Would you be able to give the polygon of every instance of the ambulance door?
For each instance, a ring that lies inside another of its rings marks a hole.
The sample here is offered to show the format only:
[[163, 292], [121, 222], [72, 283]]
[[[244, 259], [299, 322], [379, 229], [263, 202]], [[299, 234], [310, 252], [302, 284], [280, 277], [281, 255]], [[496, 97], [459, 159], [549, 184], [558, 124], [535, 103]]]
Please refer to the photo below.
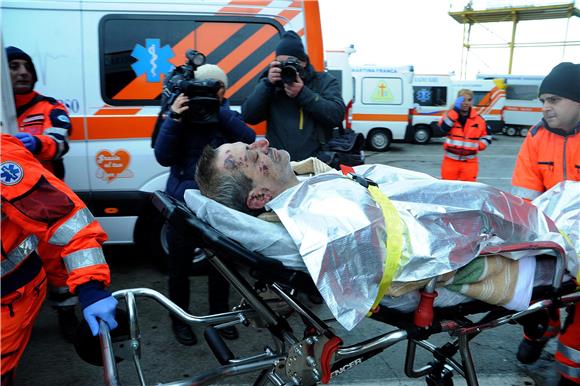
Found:
[[5, 46], [16, 46], [30, 55], [34, 63], [38, 79], [34, 89], [42, 94], [62, 101], [68, 108], [72, 123], [72, 133], [70, 137], [70, 149], [64, 157], [65, 173], [65, 181], [76, 192], [87, 192], [89, 188], [86, 135], [83, 117], [85, 113], [85, 102], [83, 86], [83, 51], [80, 7], [78, 2], [65, 2], [47, 1], [35, 3], [26, 3], [26, 8], [21, 1], [2, 0], [2, 33]]
[[514, 80], [514, 81], [507, 79], [506, 98], [504, 110], [504, 115], [505, 125], [510, 127], [517, 126], [521, 126], [528, 127], [533, 125], [541, 119], [542, 115], [542, 106], [539, 100], [538, 95], [540, 80]]

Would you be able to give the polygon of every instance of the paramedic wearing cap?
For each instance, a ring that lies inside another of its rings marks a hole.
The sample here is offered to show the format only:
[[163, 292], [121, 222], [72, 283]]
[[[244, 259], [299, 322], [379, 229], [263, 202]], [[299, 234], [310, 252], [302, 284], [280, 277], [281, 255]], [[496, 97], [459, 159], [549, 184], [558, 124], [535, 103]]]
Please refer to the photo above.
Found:
[[[15, 135], [23, 144], [42, 164], [46, 168], [59, 178], [64, 180], [64, 168], [62, 157], [67, 153], [69, 146], [67, 141], [71, 128], [71, 124], [66, 108], [59, 102], [52, 98], [44, 96], [33, 90], [38, 79], [35, 68], [30, 56], [17, 47], [9, 46], [6, 50], [17, 113], [18, 126], [20, 132]], [[70, 341], [74, 336], [74, 331], [78, 322], [75, 310], [78, 299], [71, 294], [66, 284], [66, 275], [54, 276], [53, 272], [60, 272], [60, 269], [49, 270], [48, 281], [50, 285], [49, 298], [53, 307], [57, 312], [60, 329], [64, 337]], [[45, 243], [38, 252], [42, 258], [57, 253], [51, 245]], [[47, 258], [45, 264], [58, 263], [55, 259]]]
[[[1, 377], [3, 386], [12, 384], [15, 369], [29, 340], [33, 325], [46, 294], [46, 270], [63, 269], [70, 290], [78, 296], [86, 319], [94, 336], [99, 332], [99, 319], [105, 321], [112, 330], [116, 327], [115, 312], [117, 301], [104, 289], [110, 284], [110, 273], [100, 245], [107, 239], [105, 233], [81, 200], [61, 181], [43, 167], [14, 135], [1, 134], [0, 172], [2, 225], [1, 234], [2, 253], [1, 262]], [[46, 258], [41, 261], [35, 249], [42, 244], [49, 244], [58, 248], [59, 254], [49, 256], [60, 263], [45, 265]], [[57, 357], [59, 353], [53, 352], [52, 356]]]
[[[532, 200], [561, 181], [568, 180], [580, 181], [580, 64], [565, 62], [554, 67], [540, 85], [539, 96], [542, 105], [543, 119], [529, 130], [518, 155], [512, 179], [513, 193], [527, 200]], [[568, 319], [560, 335], [556, 354], [557, 368], [562, 376], [561, 384], [580, 384], [580, 308], [576, 305], [568, 309]], [[531, 363], [537, 360], [550, 337], [557, 335], [559, 328], [559, 315], [553, 315], [550, 319], [547, 330], [540, 336], [526, 336], [520, 345], [517, 358], [524, 363]]]
[[[338, 81], [331, 75], [325, 72], [316, 72], [310, 63], [303, 46], [301, 38], [294, 31], [288, 31], [282, 37], [275, 50], [276, 57], [242, 106], [243, 119], [252, 125], [267, 120], [267, 128], [266, 137], [272, 146], [289, 152], [292, 160], [299, 161], [317, 155], [323, 143], [331, 138], [333, 129], [340, 126], [344, 117], [345, 109]], [[289, 59], [298, 60], [300, 70], [294, 82], [290, 84], [283, 84], [281, 76], [281, 64]]]
[[478, 152], [486, 149], [491, 142], [491, 136], [488, 135], [486, 122], [473, 107], [473, 91], [466, 89], [461, 89], [458, 93], [453, 108], [444, 114], [439, 122], [440, 129], [447, 134], [444, 144], [444, 156], [442, 164], [441, 177], [446, 180], [476, 181], [478, 173]]
[[[255, 139], [255, 132], [241, 120], [240, 114], [230, 109], [228, 100], [224, 96], [228, 83], [227, 76], [219, 66], [206, 64], [199, 67], [195, 73], [195, 80], [215, 80], [223, 83], [217, 95], [221, 102], [218, 123], [194, 124], [182, 120], [182, 115], [188, 108], [188, 97], [182, 94], [177, 97], [171, 106], [168, 116], [164, 119], [154, 145], [156, 159], [161, 165], [170, 167], [170, 173], [165, 192], [183, 202], [185, 189], [197, 189], [194, 177], [196, 166], [203, 149], [207, 145], [215, 147], [225, 143], [238, 142], [252, 143]], [[169, 224], [167, 235], [170, 253], [168, 272], [169, 298], [184, 310], [189, 310], [190, 294], [189, 273], [195, 246], [192, 240], [186, 238]], [[228, 311], [229, 285], [214, 269], [210, 268], [208, 281], [209, 289], [209, 307], [212, 314]], [[192, 345], [196, 343], [196, 338], [189, 325], [176, 318], [172, 318], [172, 328], [177, 341], [185, 345]], [[237, 331], [233, 326], [219, 330], [222, 336], [234, 340], [237, 336]]]

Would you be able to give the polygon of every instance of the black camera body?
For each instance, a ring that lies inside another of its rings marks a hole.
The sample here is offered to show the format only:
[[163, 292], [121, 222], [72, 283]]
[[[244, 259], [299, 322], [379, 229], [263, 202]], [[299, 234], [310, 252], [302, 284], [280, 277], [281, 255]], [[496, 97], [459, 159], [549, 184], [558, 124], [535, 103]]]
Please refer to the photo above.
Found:
[[279, 66], [281, 69], [281, 75], [282, 81], [277, 84], [278, 87], [283, 87], [284, 84], [290, 84], [295, 83], [298, 75], [301, 72], [302, 68], [298, 60], [294, 58], [288, 58], [288, 60], [281, 62]]
[[191, 50], [186, 51], [187, 63], [176, 68], [168, 75], [162, 96], [162, 111], [167, 111], [171, 106], [177, 97], [182, 93], [188, 97], [188, 103], [189, 109], [185, 111], [182, 118], [185, 123], [196, 124], [209, 124], [219, 122], [219, 115], [220, 101], [217, 95], [218, 91], [223, 85], [220, 81], [214, 80], [196, 80], [194, 74], [197, 68], [205, 63], [205, 56], [197, 51]]

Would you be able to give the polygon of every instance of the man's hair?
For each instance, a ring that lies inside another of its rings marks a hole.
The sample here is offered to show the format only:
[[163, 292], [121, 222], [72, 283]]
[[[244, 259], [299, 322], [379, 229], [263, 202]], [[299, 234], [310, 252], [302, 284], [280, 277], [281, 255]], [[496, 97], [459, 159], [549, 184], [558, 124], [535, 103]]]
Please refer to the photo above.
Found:
[[468, 89], [460, 89], [457, 94], [458, 97], [464, 95], [468, 95], [473, 98], [474, 94], [472, 90]]
[[253, 181], [238, 170], [234, 170], [230, 172], [224, 172], [219, 170], [216, 164], [217, 156], [217, 151], [208, 145], [204, 148], [196, 168], [195, 179], [202, 194], [205, 196], [233, 209], [255, 216], [263, 212], [263, 209], [257, 210], [248, 208], [246, 201], [249, 194], [253, 187]]

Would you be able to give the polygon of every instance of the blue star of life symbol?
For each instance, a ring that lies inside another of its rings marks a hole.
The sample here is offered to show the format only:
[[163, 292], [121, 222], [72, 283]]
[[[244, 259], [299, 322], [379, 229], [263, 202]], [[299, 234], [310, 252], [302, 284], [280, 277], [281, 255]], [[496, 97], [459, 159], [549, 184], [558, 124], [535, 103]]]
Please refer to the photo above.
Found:
[[10, 161], [5, 161], [0, 166], [0, 182], [4, 185], [14, 185], [18, 183], [22, 180], [23, 176], [23, 171], [22, 167], [18, 164]]
[[421, 89], [416, 92], [416, 99], [421, 102], [426, 102], [430, 100], [431, 98], [431, 91], [430, 91], [426, 89]]
[[148, 82], [159, 82], [161, 74], [166, 74], [173, 69], [173, 65], [168, 61], [175, 55], [169, 45], [166, 45], [160, 48], [160, 39], [146, 39], [145, 47], [140, 44], [136, 44], [131, 54], [138, 61], [131, 65], [136, 75], [139, 76], [146, 72]]

